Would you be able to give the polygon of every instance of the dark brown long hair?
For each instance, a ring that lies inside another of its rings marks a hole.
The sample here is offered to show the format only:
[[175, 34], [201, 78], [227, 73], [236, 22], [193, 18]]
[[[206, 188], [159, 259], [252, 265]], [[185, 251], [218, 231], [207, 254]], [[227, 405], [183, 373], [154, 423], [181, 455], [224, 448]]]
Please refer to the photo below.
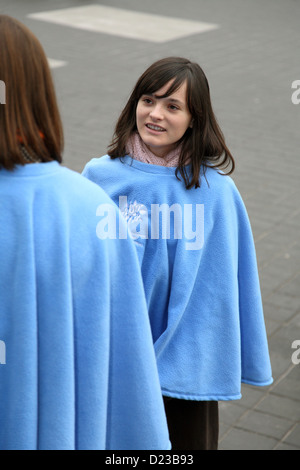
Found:
[[[138, 80], [126, 105], [118, 119], [112, 141], [108, 149], [108, 153], [112, 159], [126, 156], [126, 144], [133, 132], [137, 131], [136, 118], [136, 109], [141, 96], [154, 94], [172, 80], [174, 80], [164, 97], [171, 96], [186, 80], [187, 84], [187, 104], [193, 120], [193, 127], [188, 129], [180, 141], [182, 145], [182, 150], [176, 172], [176, 177], [179, 172], [185, 183], [187, 189], [200, 187], [200, 172], [201, 168], [205, 169], [209, 166], [223, 171], [222, 173], [230, 174], [234, 171], [235, 165], [234, 159], [225, 142], [224, 136], [217, 122], [212, 106], [208, 81], [203, 71], [199, 65], [184, 58], [176, 57], [169, 57], [156, 62], [148, 68]], [[191, 172], [188, 175], [186, 163], [190, 158]]]
[[21, 142], [27, 150], [33, 152], [44, 162], [53, 160], [62, 161], [63, 141], [63, 130], [51, 74], [46, 56], [40, 42], [28, 28], [14, 18], [4, 15], [0, 15], [0, 79], [5, 85], [5, 104], [0, 104], [0, 166], [10, 170], [17, 164], [25, 164], [20, 148]]

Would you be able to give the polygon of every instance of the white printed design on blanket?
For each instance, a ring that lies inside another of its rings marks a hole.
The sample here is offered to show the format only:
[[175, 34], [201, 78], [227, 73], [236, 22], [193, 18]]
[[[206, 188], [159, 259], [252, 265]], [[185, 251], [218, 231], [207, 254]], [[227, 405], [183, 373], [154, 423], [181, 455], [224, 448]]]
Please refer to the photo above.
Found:
[[[127, 196], [119, 196], [119, 208], [121, 213], [127, 224], [130, 235], [133, 240], [144, 239], [149, 239], [156, 240], [160, 239], [171, 240], [185, 240], [185, 250], [199, 250], [203, 248], [204, 242], [204, 204], [186, 204], [182, 205], [175, 203], [170, 206], [166, 203], [160, 204], [152, 204], [149, 210], [145, 205], [136, 201], [128, 202]], [[98, 207], [96, 215], [102, 217], [97, 226], [97, 235], [100, 239], [104, 239], [108, 238], [113, 239], [117, 239], [117, 227], [115, 206], [108, 204], [103, 204]], [[127, 234], [120, 223], [118, 236], [122, 239], [127, 238]]]

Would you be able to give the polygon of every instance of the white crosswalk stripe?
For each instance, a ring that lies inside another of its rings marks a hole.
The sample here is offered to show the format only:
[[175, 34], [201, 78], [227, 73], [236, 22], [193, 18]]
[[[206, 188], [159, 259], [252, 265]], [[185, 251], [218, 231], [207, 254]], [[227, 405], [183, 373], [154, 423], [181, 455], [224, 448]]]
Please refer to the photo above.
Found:
[[53, 59], [51, 58], [46, 58], [48, 59], [48, 63], [50, 67], [50, 68], [54, 69], [55, 68], [59, 68], [67, 65], [67, 62], [62, 60]]
[[169, 17], [133, 11], [98, 5], [89, 5], [85, 6], [28, 14], [29, 18], [63, 25], [94, 32], [102, 33], [129, 38], [157, 43], [161, 43], [217, 29], [219, 25], [215, 24]]

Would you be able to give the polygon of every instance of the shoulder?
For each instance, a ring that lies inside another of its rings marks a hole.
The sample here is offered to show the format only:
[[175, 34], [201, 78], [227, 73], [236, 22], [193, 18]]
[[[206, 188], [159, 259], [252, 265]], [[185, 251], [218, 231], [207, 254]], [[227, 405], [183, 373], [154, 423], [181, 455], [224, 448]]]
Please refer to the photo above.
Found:
[[127, 157], [112, 159], [110, 156], [106, 155], [99, 158], [95, 158], [88, 162], [82, 173], [83, 176], [103, 188], [111, 196], [122, 188], [124, 184], [130, 187], [133, 181], [132, 173], [133, 165], [129, 165]]
[[209, 167], [205, 169], [204, 175], [201, 171], [201, 186], [205, 187], [217, 194], [226, 194], [239, 195], [239, 191], [232, 177], [223, 173], [222, 171]]
[[108, 155], [103, 155], [105, 156], [97, 157], [92, 159], [86, 164], [82, 173], [85, 177], [87, 173], [91, 173], [96, 172], [99, 170], [97, 169], [101, 170], [106, 167], [112, 168], [110, 167], [115, 164], [120, 160], [118, 159], [113, 159]]
[[104, 190], [92, 181], [86, 178], [82, 175], [74, 171], [64, 167], [62, 167], [61, 176], [61, 184], [63, 185], [64, 191], [68, 193], [70, 199], [74, 201], [75, 204], [85, 204], [96, 203], [100, 204], [107, 203], [112, 203], [111, 199]]
[[104, 155], [104, 156], [92, 159], [86, 164], [82, 173], [84, 176], [92, 180], [96, 180], [97, 181], [100, 176], [101, 179], [109, 177], [113, 173], [129, 174], [133, 170], [139, 169], [139, 166], [142, 166], [144, 171], [148, 168], [154, 166], [154, 165], [145, 164], [132, 159], [129, 155], [127, 155], [117, 158], [112, 158], [108, 155]]
[[121, 162], [119, 158], [113, 159], [108, 155], [104, 155], [104, 156], [92, 159], [86, 164], [82, 173], [83, 176], [91, 181], [92, 181], [99, 185], [102, 185], [104, 181], [109, 180], [117, 173], [121, 171], [122, 167], [124, 167]]
[[212, 202], [213, 206], [217, 207], [227, 213], [231, 211], [243, 217], [247, 217], [247, 210], [242, 196], [233, 178], [229, 175], [225, 174], [219, 170], [211, 168], [206, 168], [205, 176], [201, 176], [201, 187], [205, 193], [208, 200]]

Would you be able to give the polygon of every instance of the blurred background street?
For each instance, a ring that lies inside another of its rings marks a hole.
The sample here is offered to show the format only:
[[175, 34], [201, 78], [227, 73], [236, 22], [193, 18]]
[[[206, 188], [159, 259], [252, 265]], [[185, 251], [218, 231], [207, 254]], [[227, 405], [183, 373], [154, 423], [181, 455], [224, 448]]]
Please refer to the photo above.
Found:
[[300, 105], [292, 103], [292, 83], [300, 78], [300, 0], [153, 0], [149, 2], [134, 0], [1, 0], [0, 13], [13, 16], [25, 23], [37, 36], [43, 45], [52, 68], [65, 131], [64, 165], [80, 173], [91, 158], [104, 155], [111, 138], [115, 122], [136, 81], [145, 68], [157, 59], [172, 55], [186, 57], [201, 64], [209, 80], [214, 108], [228, 145], [236, 159], [236, 171], [233, 176], [247, 207], [254, 232], [274, 378], [274, 385], [265, 389], [243, 386], [243, 399], [237, 402], [224, 402], [220, 404], [220, 450], [300, 450], [300, 354], [293, 347], [300, 338], [300, 137]]

